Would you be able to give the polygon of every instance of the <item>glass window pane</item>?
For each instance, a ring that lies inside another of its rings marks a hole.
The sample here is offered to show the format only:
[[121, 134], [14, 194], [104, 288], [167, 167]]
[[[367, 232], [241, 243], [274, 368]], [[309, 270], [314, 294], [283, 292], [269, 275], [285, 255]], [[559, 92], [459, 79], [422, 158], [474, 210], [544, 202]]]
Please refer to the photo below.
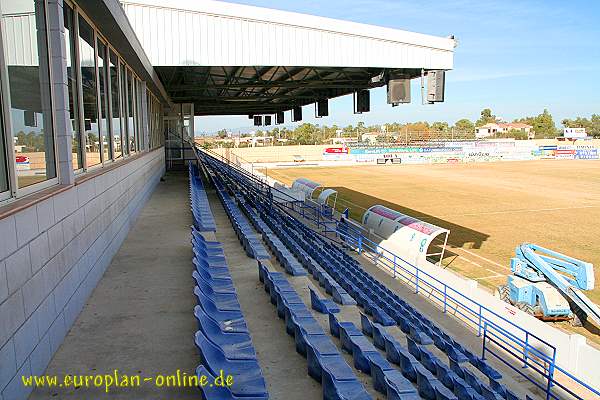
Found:
[[[6, 150], [5, 145], [5, 141], [4, 128], [2, 118], [0, 118], [0, 193], [5, 192], [9, 189], [9, 180], [7, 166]], [[0, 113], [3, 109], [3, 101], [0, 95]]]
[[45, 2], [30, 0], [13, 1], [0, 0], [4, 38], [5, 61], [7, 65], [10, 99], [4, 99], [9, 102], [13, 141], [15, 140], [17, 180], [19, 189], [57, 176], [56, 172], [50, 96], [47, 37], [45, 31]]
[[97, 91], [95, 67], [94, 38], [93, 31], [89, 24], [80, 16], [79, 21], [79, 46], [81, 75], [83, 98], [84, 130], [85, 144], [85, 156], [88, 167], [96, 165], [100, 163], [100, 149], [97, 102]]
[[129, 69], [127, 72], [127, 81], [128, 115], [128, 124], [129, 146], [129, 151], [132, 153], [136, 151], [135, 142], [136, 144], [136, 131], [134, 115], [135, 115], [134, 109], [135, 89], [133, 82], [134, 77]]
[[124, 65], [120, 62], [120, 66], [121, 92], [121, 101], [122, 107], [121, 122], [123, 129], [123, 144], [122, 149], [124, 154], [129, 154], [128, 141], [129, 130], [127, 120], [127, 83], [127, 78]]
[[98, 61], [97, 59], [98, 66], [99, 82], [100, 104], [100, 141], [102, 145], [101, 148], [103, 153], [102, 158], [103, 161], [107, 161], [111, 159], [111, 155], [109, 141], [109, 131], [107, 115], [108, 113], [108, 90], [106, 62], [106, 55], [107, 47], [102, 41], [98, 40], [97, 47], [98, 45]]
[[142, 97], [141, 84], [140, 80], [136, 78], [134, 82], [135, 82], [136, 96], [135, 101], [136, 111], [135, 115], [136, 119], [137, 137], [136, 145], [138, 150], [140, 151], [144, 148], [143, 139], [143, 133], [142, 135], [143, 130], [142, 111]]
[[82, 155], [80, 137], [78, 96], [75, 60], [76, 42], [74, 35], [75, 34], [74, 25], [74, 11], [66, 2], [63, 9], [65, 32], [67, 78], [68, 84], [68, 95], [70, 119], [71, 123], [67, 128], [70, 129], [72, 138], [73, 168], [76, 170], [83, 168]]
[[114, 156], [114, 160], [122, 156], [121, 139], [120, 101], [119, 100], [120, 93], [119, 89], [118, 60], [117, 55], [110, 50], [109, 62], [110, 60], [110, 77], [111, 93], [112, 115], [113, 150]]

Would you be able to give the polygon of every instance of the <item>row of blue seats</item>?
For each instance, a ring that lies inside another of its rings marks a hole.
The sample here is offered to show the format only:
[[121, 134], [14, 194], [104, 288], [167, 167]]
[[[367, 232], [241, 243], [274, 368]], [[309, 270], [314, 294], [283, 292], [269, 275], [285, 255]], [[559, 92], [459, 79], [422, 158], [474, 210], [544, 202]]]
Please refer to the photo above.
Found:
[[[511, 399], [516, 397], [510, 390], [498, 382], [502, 377], [500, 373], [494, 369], [484, 360], [477, 357], [438, 327], [384, 286], [365, 273], [359, 265], [353, 271], [349, 271], [348, 265], [352, 266], [358, 264], [353, 258], [351, 262], [341, 263], [332, 256], [334, 246], [329, 245], [323, 256], [326, 264], [333, 265], [338, 264], [339, 270], [344, 272], [332, 273], [336, 278], [344, 280], [348, 276], [361, 276], [362, 279], [349, 279], [357, 285], [361, 284], [370, 288], [366, 290], [384, 310], [388, 314], [397, 322], [401, 329], [413, 340], [421, 345], [434, 344], [448, 355], [451, 367], [456, 371], [469, 370], [460, 366], [460, 364], [468, 361], [489, 378], [489, 386], [477, 379], [476, 375], [471, 375], [472, 379], [467, 380], [467, 387], [474, 399], [478, 397], [474, 394], [484, 395], [491, 399], [496, 397]], [[368, 302], [358, 297], [358, 303], [364, 302], [365, 312], [372, 314], [376, 321], [380, 318], [377, 312], [371, 308]], [[350, 293], [356, 294], [356, 289], [349, 289]], [[318, 248], [318, 244], [314, 243], [312, 248]], [[350, 261], [347, 254], [344, 261]], [[462, 378], [465, 373], [457, 375]], [[469, 398], [466, 394], [463, 398]], [[320, 256], [314, 255], [315, 259]]]
[[[324, 268], [328, 272], [355, 298], [360, 306], [364, 307], [366, 313], [372, 315], [376, 321], [386, 325], [400, 325], [401, 329], [417, 343], [424, 346], [433, 343], [449, 355], [451, 367], [469, 361], [489, 378], [493, 394], [486, 394], [491, 398], [496, 395], [511, 399], [515, 396], [499, 382], [502, 376], [483, 360], [477, 357], [412, 307], [363, 270], [359, 263], [337, 247], [319, 237], [303, 224], [272, 208], [268, 209], [259, 204], [254, 204], [261, 216], [286, 244], [290, 249], [299, 248], [312, 259], [316, 259]], [[479, 383], [472, 392], [479, 394], [485, 391], [486, 385]], [[309, 263], [308, 268], [317, 269], [315, 278], [324, 276], [313, 263]], [[482, 388], [479, 392], [476, 388]], [[298, 258], [302, 260], [301, 254]]]
[[306, 271], [302, 267], [302, 266], [279, 238], [273, 233], [269, 227], [262, 219], [259, 215], [252, 211], [246, 201], [241, 201], [240, 204], [242, 210], [249, 219], [254, 227], [262, 236], [267, 245], [271, 250], [279, 263], [283, 266], [287, 273], [293, 276], [301, 276], [306, 275]]
[[[263, 233], [263, 236], [267, 242], [271, 242], [276, 241], [278, 244], [281, 240], [285, 246], [290, 249], [294, 257], [299, 260], [301, 265], [319, 281], [321, 286], [325, 288], [328, 294], [331, 294], [336, 302], [343, 305], [355, 305], [356, 303], [348, 293], [311, 259], [309, 255], [298, 246], [294, 246], [294, 242], [288, 237], [283, 235], [277, 223], [266, 214], [265, 219], [269, 223], [265, 223], [262, 217], [246, 202], [244, 202], [243, 211], [250, 219], [254, 226], [258, 231]], [[287, 264], [289, 263], [284, 262], [284, 266], [286, 270], [291, 269]], [[299, 270], [298, 266], [294, 263], [293, 271]], [[300, 275], [305, 273], [298, 272]]]
[[307, 358], [309, 376], [322, 384], [323, 400], [335, 400], [350, 399], [354, 400], [371, 399], [371, 397], [359, 381], [329, 337], [314, 318], [300, 297], [283, 274], [278, 272], [271, 272], [262, 262], [258, 261], [259, 280], [264, 283], [265, 291], [270, 294], [271, 302], [277, 306], [278, 317], [285, 319], [286, 332], [294, 338], [297, 352]]
[[[489, 400], [502, 398], [507, 399], [513, 399], [517, 396], [497, 381], [502, 378], [500, 373], [494, 369], [484, 360], [477, 357], [425, 317], [378, 282], [372, 279], [360, 268], [351, 272], [364, 278], [353, 280], [356, 285], [362, 284], [370, 287], [371, 295], [375, 302], [383, 308], [385, 313], [391, 315], [411, 341], [424, 345], [435, 343], [438, 348], [447, 353], [450, 361], [450, 366], [458, 379], [454, 379], [460, 387], [461, 398], [468, 399], [477, 399], [478, 395]], [[489, 386], [480, 380], [466, 368], [460, 365], [468, 361], [489, 378]], [[359, 304], [364, 302], [365, 312], [373, 315], [376, 321], [381, 319], [376, 309], [372, 308], [368, 302], [359, 297], [357, 300]], [[334, 264], [340, 264], [331, 254], [334, 247], [330, 245], [324, 253], [325, 263]], [[341, 273], [331, 273], [336, 277], [343, 280], [348, 274], [348, 269]], [[348, 291], [356, 295], [357, 290], [353, 288]], [[348, 264], [358, 264], [353, 258]], [[306, 231], [302, 237], [295, 237], [300, 240], [306, 237]], [[318, 248], [318, 244], [313, 243], [313, 248]], [[449, 384], [449, 388], [453, 389], [454, 385]], [[349, 261], [347, 254], [344, 261]], [[431, 366], [431, 371], [438, 371]], [[318, 254], [312, 255], [318, 259]], [[466, 381], [459, 381], [464, 377]]]
[[199, 173], [198, 168], [190, 162], [189, 167], [190, 193], [190, 203], [195, 227], [200, 231], [208, 232], [209, 231], [216, 232], [216, 226], [204, 188]]
[[263, 244], [260, 236], [255, 233], [247, 218], [243, 214], [238, 207], [234, 199], [229, 195], [225, 189], [217, 186], [217, 193], [222, 203], [231, 222], [235, 232], [247, 255], [250, 257], [263, 260], [270, 259], [271, 257]]
[[[392, 366], [388, 360], [382, 356], [376, 348], [352, 322], [342, 322], [337, 319], [334, 313], [330, 313], [329, 317], [330, 331], [332, 335], [339, 338], [342, 348], [352, 355], [355, 368], [369, 375], [373, 378], [373, 383], [374, 389], [387, 395], [387, 399], [398, 399], [409, 400], [421, 398], [421, 390], [417, 391], [412, 384], [399, 370]], [[445, 400], [446, 398], [440, 396], [440, 400]]]
[[[444, 398], [497, 400], [504, 398], [511, 400], [516, 400], [517, 396], [507, 389], [504, 397], [488, 386], [484, 384], [468, 369], [457, 364], [449, 369], [445, 362], [437, 357], [423, 345], [417, 344], [411, 337], [407, 336], [408, 350], [387, 333], [383, 327], [371, 322], [366, 315], [361, 314], [361, 322], [362, 332], [369, 336], [373, 337], [375, 346], [385, 351], [388, 360], [401, 366], [402, 373], [408, 378], [419, 385], [419, 390], [423, 397], [430, 400]], [[454, 393], [455, 397], [449, 395], [448, 393]], [[441, 394], [445, 392], [445, 397]]]
[[[199, 377], [206, 376], [207, 384], [200, 387], [203, 399], [207, 400], [246, 399], [267, 400], [268, 396], [264, 379], [256, 357], [256, 353], [243, 316], [237, 294], [227, 264], [221, 243], [216, 241], [208, 241], [200, 231], [192, 227], [191, 238], [193, 254], [193, 264], [195, 268], [192, 274], [195, 283], [194, 292], [198, 303], [193, 312], [199, 326], [194, 339], [201, 361], [195, 372]], [[233, 383], [230, 387], [217, 384], [215, 379], [223, 372], [233, 377]], [[199, 196], [192, 199], [192, 205], [197, 200]], [[203, 188], [195, 187], [199, 191], [204, 192]], [[191, 181], [191, 186], [196, 186], [195, 182]]]
[[298, 245], [294, 239], [287, 234], [275, 220], [267, 215], [265, 219], [272, 230], [283, 242], [291, 251], [304, 267], [314, 278], [318, 280], [320, 285], [325, 288], [328, 294], [332, 295], [335, 301], [343, 305], [355, 305], [356, 301], [347, 293], [345, 289], [341, 286], [311, 258], [311, 256]]

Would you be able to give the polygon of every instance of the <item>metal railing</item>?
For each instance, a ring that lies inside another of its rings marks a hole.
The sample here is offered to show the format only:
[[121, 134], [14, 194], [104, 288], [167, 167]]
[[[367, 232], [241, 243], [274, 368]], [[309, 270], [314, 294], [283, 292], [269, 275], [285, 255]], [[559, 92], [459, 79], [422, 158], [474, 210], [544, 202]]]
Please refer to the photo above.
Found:
[[[378, 244], [363, 236], [357, 228], [353, 226], [349, 231], [347, 226], [336, 231], [345, 241], [353, 246], [355, 250], [385, 269], [395, 278], [402, 280], [414, 289], [415, 293], [424, 295], [440, 307], [443, 313], [451, 313], [469, 326], [475, 327], [478, 337], [483, 335], [482, 358], [487, 354], [492, 355], [534, 384], [546, 393], [546, 399], [557, 399], [561, 398], [552, 390], [557, 387], [576, 399], [583, 400], [588, 398], [579, 393], [583, 391], [600, 397], [600, 392], [556, 364], [557, 349], [547, 341], [521, 327], [487, 307], [465, 295], [412, 263], [383, 248]], [[537, 373], [546, 383], [541, 383], [523, 371], [528, 368]], [[514, 368], [514, 358], [519, 360], [524, 368]], [[560, 380], [557, 379], [556, 372], [560, 372]], [[497, 348], [491, 347], [490, 343], [494, 344]], [[571, 390], [570, 386], [579, 387]], [[357, 236], [351, 234], [352, 229]]]

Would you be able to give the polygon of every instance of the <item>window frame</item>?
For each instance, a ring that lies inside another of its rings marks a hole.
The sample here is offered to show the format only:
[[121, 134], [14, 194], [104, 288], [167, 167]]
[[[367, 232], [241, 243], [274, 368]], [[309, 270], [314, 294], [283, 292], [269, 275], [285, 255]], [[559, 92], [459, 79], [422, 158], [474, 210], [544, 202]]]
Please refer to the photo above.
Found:
[[[18, 186], [18, 182], [12, 125], [12, 119], [10, 109], [10, 95], [8, 69], [6, 63], [4, 50], [5, 36], [4, 30], [0, 22], [0, 80], [2, 100], [2, 107], [0, 111], [2, 120], [2, 125], [7, 155], [6, 159], [8, 172], [9, 190], [0, 193], [0, 204], [20, 198], [58, 184], [60, 181], [60, 172], [58, 158], [58, 149], [56, 129], [55, 91], [53, 81], [54, 73], [51, 58], [53, 50], [49, 35], [48, 0], [42, 0], [44, 9], [44, 28], [46, 32], [45, 42], [48, 72], [48, 92], [51, 111], [44, 118], [49, 117], [51, 120], [51, 132], [53, 140], [54, 163], [55, 177], [20, 188]], [[38, 59], [41, 55], [41, 51], [38, 49]]]

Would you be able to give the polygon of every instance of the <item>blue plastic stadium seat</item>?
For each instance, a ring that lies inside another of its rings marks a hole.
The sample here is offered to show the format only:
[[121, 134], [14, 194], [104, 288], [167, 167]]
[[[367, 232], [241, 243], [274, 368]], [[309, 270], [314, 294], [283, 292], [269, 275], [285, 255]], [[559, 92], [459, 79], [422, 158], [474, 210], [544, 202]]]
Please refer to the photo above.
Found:
[[503, 400], [504, 398], [499, 394], [494, 391], [489, 387], [485, 385], [480, 386], [482, 390], [481, 394], [484, 399], [489, 400]]
[[365, 314], [361, 313], [360, 312], [361, 320], [361, 328], [363, 333], [368, 336], [371, 337], [373, 336], [373, 325], [369, 319]]
[[[194, 314], [208, 317], [212, 320], [218, 325], [220, 330], [224, 332], [241, 333], [249, 333], [244, 319], [240, 316], [234, 317], [231, 315], [227, 314], [226, 316], [220, 315], [216, 318], [212, 315], [208, 313], [199, 305], [194, 308]], [[218, 318], [219, 316], [223, 316], [223, 318]], [[227, 317], [232, 317], [234, 318], [225, 318]], [[198, 317], [195, 318], [199, 319]]]
[[229, 388], [234, 395], [247, 397], [254, 396], [263, 396], [267, 394], [265, 382], [258, 364], [256, 360], [228, 360], [222, 350], [200, 334], [197, 337], [199, 351], [202, 363], [213, 376], [219, 375], [220, 370], [226, 371], [226, 373], [235, 377], [233, 385]]
[[[221, 349], [226, 358], [230, 360], [256, 360], [256, 354], [250, 338], [248, 334], [241, 334], [229, 333], [225, 334], [221, 333], [216, 333], [208, 329], [203, 326], [202, 330], [197, 331], [195, 335], [195, 345], [199, 348], [205, 339], [210, 341]], [[235, 335], [240, 335], [245, 337], [236, 337]]]
[[300, 354], [306, 357], [306, 335], [324, 335], [323, 330], [317, 321], [312, 317], [296, 317], [292, 315], [292, 322], [294, 326], [294, 334], [296, 347], [296, 351]]
[[436, 400], [436, 385], [441, 385], [441, 383], [423, 366], [419, 364], [415, 367], [417, 378], [417, 382], [418, 392], [421, 397], [426, 400]]
[[396, 325], [396, 321], [385, 312], [384, 310], [377, 306], [374, 306], [371, 313], [373, 316], [374, 321], [382, 325], [387, 326], [391, 326]]
[[433, 340], [426, 334], [421, 330], [413, 326], [413, 327], [410, 328], [409, 336], [417, 343], [423, 345], [428, 345], [433, 343]]
[[482, 397], [461, 378], [457, 377], [454, 384], [454, 393], [459, 400], [478, 400]]
[[421, 398], [417, 391], [407, 379], [397, 370], [384, 371], [385, 382], [387, 390], [387, 400], [421, 400]]
[[398, 352], [398, 356], [401, 362], [399, 363], [402, 374], [407, 378], [413, 382], [417, 382], [416, 367], [421, 364], [407, 351], [403, 350]]
[[297, 304], [304, 306], [304, 303], [301, 297], [294, 291], [276, 291], [276, 306], [277, 314], [279, 318], [284, 319], [285, 317], [285, 308], [289, 307], [290, 305]]
[[194, 293], [199, 299], [199, 296], [206, 296], [208, 302], [212, 302], [218, 310], [223, 311], [240, 311], [241, 307], [235, 294], [218, 294], [214, 293], [206, 292], [207, 287], [201, 288], [196, 285], [194, 289]]
[[[373, 382], [373, 388], [377, 391], [381, 393], [387, 394], [387, 383], [385, 377], [387, 373], [391, 373], [393, 371], [397, 372], [400, 377], [406, 381], [406, 378], [403, 377], [399, 371], [392, 367], [392, 365], [377, 351], [373, 351], [375, 352], [368, 353], [367, 356], [369, 362], [369, 366], [370, 374], [372, 378]], [[389, 378], [394, 378], [391, 374]]]
[[260, 396], [253, 396], [249, 397], [247, 396], [239, 397], [234, 395], [228, 387], [224, 386], [218, 386], [214, 384], [216, 378], [207, 370], [205, 366], [201, 365], [196, 368], [196, 374], [200, 382], [201, 377], [206, 377], [206, 384], [200, 388], [203, 400], [237, 400], [241, 399], [246, 400], [268, 400], [268, 393]]
[[321, 358], [323, 400], [339, 400], [343, 399], [362, 400], [371, 400], [371, 397], [356, 378], [352, 370], [347, 364], [340, 354], [335, 356], [325, 356]]
[[378, 349], [384, 350], [386, 349], [385, 344], [386, 339], [391, 337], [391, 335], [386, 331], [385, 327], [377, 323], [373, 323], [372, 327], [373, 327], [373, 340], [375, 347], [380, 348]]
[[444, 386], [453, 391], [454, 389], [454, 383], [457, 377], [455, 373], [444, 363], [440, 360], [437, 360], [436, 365], [436, 376], [438, 379]]
[[467, 368], [464, 368], [464, 378], [468, 385], [470, 385], [477, 393], [481, 394], [482, 391], [481, 387], [482, 383], [476, 375]]
[[502, 375], [496, 370], [492, 367], [484, 360], [480, 358], [476, 358], [476, 359], [474, 364], [476, 368], [488, 377], [488, 378], [497, 380], [502, 379]]
[[363, 335], [351, 335], [347, 336], [349, 342], [351, 347], [351, 353], [353, 357], [354, 367], [359, 370], [367, 374], [371, 374], [370, 364], [369, 360], [372, 355], [379, 354], [368, 339]]
[[340, 335], [339, 335], [342, 348], [351, 354], [353, 349], [352, 344], [350, 340], [350, 336], [364, 336], [359, 329], [351, 322], [339, 322], [339, 329]]
[[293, 317], [299, 318], [304, 317], [312, 317], [312, 313], [308, 310], [304, 304], [289, 304], [284, 310], [284, 315], [286, 328], [286, 332], [291, 336], [295, 336], [295, 330], [293, 321]]
[[335, 313], [339, 313], [340, 309], [333, 301], [326, 299], [321, 299], [313, 289], [314, 288], [309, 288], [310, 292], [311, 302], [311, 308], [323, 314]]
[[469, 359], [459, 350], [457, 350], [455, 346], [448, 346], [447, 350], [447, 354], [450, 359], [455, 361], [456, 363], [461, 364], [469, 361]]
[[338, 349], [327, 335], [309, 335], [306, 340], [306, 346], [308, 369], [308, 373], [312, 378], [321, 383], [322, 377], [322, 369], [321, 367], [322, 357], [339, 355]]

